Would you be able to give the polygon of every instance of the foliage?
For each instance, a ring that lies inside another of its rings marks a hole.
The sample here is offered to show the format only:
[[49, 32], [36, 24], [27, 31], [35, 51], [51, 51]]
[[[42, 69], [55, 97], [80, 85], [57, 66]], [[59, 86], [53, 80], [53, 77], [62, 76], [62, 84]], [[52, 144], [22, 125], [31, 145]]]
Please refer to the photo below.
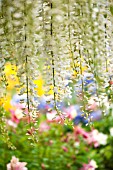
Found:
[[[17, 157], [23, 162], [27, 162], [27, 165], [28, 169], [36, 170], [37, 169], [47, 169], [54, 170], [59, 169], [63, 170], [64, 168], [73, 170], [75, 169], [79, 169], [84, 165], [82, 164], [87, 164], [91, 160], [95, 160], [98, 166], [99, 170], [103, 169], [107, 169], [109, 170], [113, 168], [112, 162], [113, 150], [113, 132], [111, 135], [109, 129], [113, 128], [112, 124], [113, 118], [113, 116], [109, 115], [104, 119], [94, 124], [94, 128], [97, 129], [104, 134], [107, 134], [108, 137], [106, 143], [102, 144], [101, 144], [97, 147], [95, 147], [93, 141], [93, 137], [89, 140], [92, 140], [92, 143], [89, 143], [88, 138], [89, 133], [90, 135], [91, 129], [88, 128], [90, 127], [85, 127], [75, 126], [73, 131], [73, 129], [72, 128], [62, 125], [54, 123], [47, 123], [47, 122], [44, 117], [40, 119], [42, 119], [39, 126], [38, 137], [38, 141], [35, 145], [30, 145], [30, 142], [24, 134], [26, 130], [26, 126], [25, 126], [24, 122], [20, 122], [20, 123], [16, 129], [9, 127], [9, 134], [11, 139], [16, 147], [16, 150], [9, 149], [5, 143], [3, 143], [2, 136], [0, 136], [1, 140], [0, 141], [0, 151], [1, 155], [0, 160], [0, 168], [4, 170], [6, 169], [6, 164], [10, 161], [11, 157], [15, 155]], [[99, 139], [101, 143], [105, 139]], [[24, 126], [24, 130], [21, 130], [23, 127]], [[104, 127], [102, 126], [103, 124], [104, 122]], [[49, 126], [48, 130], [47, 126]]]

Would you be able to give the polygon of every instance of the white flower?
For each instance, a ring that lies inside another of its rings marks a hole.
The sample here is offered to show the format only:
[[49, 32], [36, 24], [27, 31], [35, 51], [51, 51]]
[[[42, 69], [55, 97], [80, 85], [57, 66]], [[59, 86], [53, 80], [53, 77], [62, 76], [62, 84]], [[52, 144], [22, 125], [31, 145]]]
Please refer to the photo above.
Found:
[[55, 117], [57, 113], [55, 112], [57, 111], [52, 111], [51, 113], [47, 112], [46, 117], [47, 115], [47, 120], [52, 121]]
[[93, 129], [92, 135], [95, 141], [97, 141], [99, 145], [106, 145], [107, 144], [107, 140], [108, 136], [106, 134], [100, 133], [99, 132], [96, 128], [94, 131]]
[[75, 142], [74, 145], [75, 148], [77, 148], [81, 145], [80, 144], [79, 142]]
[[10, 120], [7, 120], [8, 125], [13, 127], [16, 128], [17, 126], [17, 124], [13, 122], [13, 121], [9, 119]]
[[20, 109], [16, 109], [15, 114], [15, 115], [17, 118], [18, 119], [24, 118], [23, 117], [24, 115], [22, 110]]
[[113, 136], [113, 127], [109, 129], [111, 137], [112, 136]]
[[97, 168], [98, 167], [96, 161], [95, 160], [91, 160], [90, 163], [91, 166], [95, 168]]
[[108, 136], [102, 133], [99, 133], [97, 137], [97, 139], [98, 143], [102, 145], [106, 145], [107, 144], [107, 140]]
[[75, 117], [77, 114], [76, 110], [73, 109], [70, 114], [72, 118], [76, 118]]

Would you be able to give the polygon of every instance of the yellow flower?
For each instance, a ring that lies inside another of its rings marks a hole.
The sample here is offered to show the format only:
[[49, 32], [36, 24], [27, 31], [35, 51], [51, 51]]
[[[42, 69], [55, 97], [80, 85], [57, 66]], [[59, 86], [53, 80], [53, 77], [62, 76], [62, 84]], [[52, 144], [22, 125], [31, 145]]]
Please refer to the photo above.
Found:
[[34, 80], [34, 84], [37, 85], [36, 89], [34, 90], [37, 90], [37, 94], [40, 96], [42, 96], [44, 93], [43, 84], [43, 80], [41, 76], [36, 80]]
[[[10, 103], [13, 90], [14, 90], [14, 88], [18, 93], [19, 89], [15, 89], [15, 84], [16, 85], [19, 85], [19, 80], [17, 76], [17, 69], [18, 69], [15, 65], [10, 63], [11, 62], [7, 62], [5, 66], [4, 72], [6, 77], [7, 83], [8, 85], [6, 91], [7, 89], [7, 96], [4, 97], [0, 99], [0, 106], [3, 106], [6, 111], [7, 109], [7, 111], [11, 108], [12, 108], [11, 104]], [[44, 93], [43, 84], [43, 80], [41, 76], [38, 78], [36, 79], [38, 80], [34, 80], [34, 84], [37, 85], [36, 89], [34, 90], [37, 90], [37, 94], [40, 96], [42, 96]]]
[[6, 62], [4, 73], [5, 71], [6, 76], [15, 75], [16, 75], [16, 72], [17, 68], [14, 64], [13, 66], [9, 61], [7, 64]]
[[7, 97], [0, 98], [0, 106], [3, 106], [6, 111], [10, 111], [8, 110], [12, 108], [11, 102], [10, 104], [11, 98], [11, 96], [9, 95], [5, 96]]
[[[19, 83], [18, 78], [16, 75], [17, 75], [17, 71], [16, 71], [17, 69], [15, 65], [13, 65], [9, 62], [7, 62], [5, 66], [4, 73], [6, 77], [7, 84], [8, 84], [6, 89], [7, 91], [7, 96], [2, 97], [1, 99], [0, 97], [0, 106], [3, 106], [6, 111], [10, 111], [8, 110], [12, 108], [11, 102], [10, 104], [12, 93], [12, 92], [15, 88], [15, 85]], [[1, 79], [2, 81], [2, 78]]]
[[16, 87], [14, 86], [20, 83], [19, 82], [17, 75], [17, 67], [16, 66], [11, 64], [11, 63], [8, 62], [5, 66], [4, 72], [6, 76], [7, 82], [8, 83], [7, 90], [12, 90]]

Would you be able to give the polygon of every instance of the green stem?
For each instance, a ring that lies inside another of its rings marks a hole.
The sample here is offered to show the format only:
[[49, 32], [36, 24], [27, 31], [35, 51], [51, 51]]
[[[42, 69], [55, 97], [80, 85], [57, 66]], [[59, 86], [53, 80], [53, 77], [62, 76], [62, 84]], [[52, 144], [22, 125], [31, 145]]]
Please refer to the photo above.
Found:
[[[56, 85], [55, 80], [55, 70], [54, 65], [55, 67], [54, 58], [54, 54], [52, 50], [51, 49], [52, 63], [52, 70], [53, 84], [53, 89], [54, 87], [53, 91], [55, 89]], [[53, 17], [51, 13], [51, 18], [50, 29], [50, 33], [52, 39], [53, 36]], [[56, 92], [54, 91], [54, 104], [55, 110], [57, 110], [56, 97]], [[53, 3], [51, 1], [50, 5], [52, 11], [53, 8]]]

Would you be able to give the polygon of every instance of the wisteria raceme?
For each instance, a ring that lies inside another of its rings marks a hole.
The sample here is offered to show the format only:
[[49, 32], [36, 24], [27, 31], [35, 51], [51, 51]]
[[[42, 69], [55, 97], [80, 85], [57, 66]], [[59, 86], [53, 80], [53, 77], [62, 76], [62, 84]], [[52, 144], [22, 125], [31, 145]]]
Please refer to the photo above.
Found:
[[[112, 57], [113, 51], [113, 30], [112, 26], [113, 22], [113, 8], [112, 1], [108, 0], [61, 0], [21, 0], [17, 1], [11, 0], [0, 0], [0, 7], [1, 20], [0, 25], [0, 38], [1, 42], [0, 53], [0, 62], [2, 86], [1, 90], [3, 91], [2, 95], [4, 96], [7, 88], [4, 71], [4, 67], [7, 62], [9, 62], [16, 65], [17, 69], [17, 75], [20, 83], [15, 87], [19, 87], [19, 95], [27, 93], [27, 107], [30, 114], [35, 119], [37, 115], [35, 109], [38, 103], [35, 99], [37, 98], [36, 85], [34, 81], [39, 75], [41, 71], [44, 79], [45, 92], [45, 96], [49, 95], [54, 102], [54, 108], [57, 109], [59, 103], [65, 98], [71, 98], [72, 90], [68, 83], [81, 81], [81, 90], [83, 102], [82, 110], [85, 114], [86, 118], [88, 118], [89, 114], [86, 107], [88, 103], [90, 94], [84, 90], [85, 84], [86, 83], [84, 79], [85, 74], [93, 74], [96, 88], [95, 97], [98, 99], [99, 105], [105, 112], [106, 108], [104, 104], [104, 99], [107, 98], [106, 90], [106, 86], [109, 86], [109, 81], [112, 75], [113, 61]], [[111, 104], [111, 100], [107, 100], [108, 104], [107, 107]]]

